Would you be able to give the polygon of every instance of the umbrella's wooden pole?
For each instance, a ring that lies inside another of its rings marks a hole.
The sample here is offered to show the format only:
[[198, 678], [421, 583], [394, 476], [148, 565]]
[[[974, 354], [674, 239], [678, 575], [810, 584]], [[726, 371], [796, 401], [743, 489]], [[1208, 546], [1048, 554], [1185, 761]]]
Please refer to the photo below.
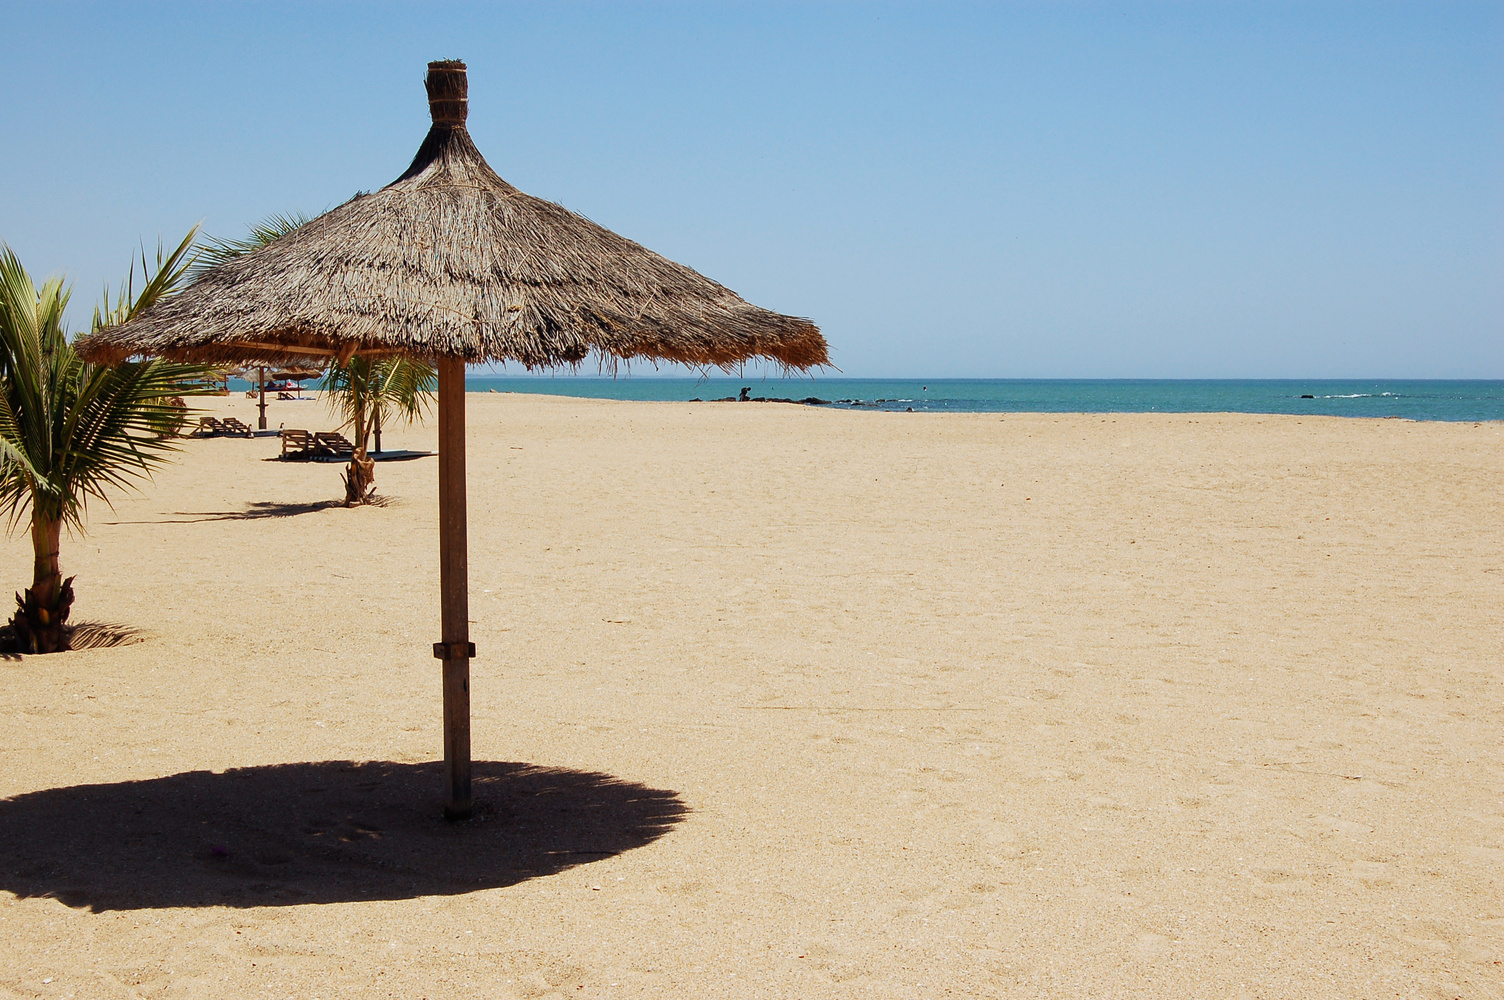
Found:
[[447, 780], [446, 817], [452, 820], [469, 818], [472, 810], [471, 781], [469, 658], [475, 654], [469, 640], [467, 532], [465, 474], [465, 365], [461, 358], [439, 360], [439, 526], [442, 642], [434, 647], [443, 664], [444, 747]]
[[265, 367], [258, 368], [259, 402], [259, 412], [258, 429], [263, 430], [267, 429], [265, 384]]

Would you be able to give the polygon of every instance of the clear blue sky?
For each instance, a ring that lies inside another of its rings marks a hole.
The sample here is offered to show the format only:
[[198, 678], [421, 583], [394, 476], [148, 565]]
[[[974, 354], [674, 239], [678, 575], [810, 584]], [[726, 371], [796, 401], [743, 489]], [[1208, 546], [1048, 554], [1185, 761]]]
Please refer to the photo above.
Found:
[[959, 377], [1504, 377], [1504, 5], [1494, 4], [687, 4], [27, 4], [5, 3], [0, 114], [0, 233], [36, 276], [65, 271], [75, 283], [74, 327], [83, 327], [103, 282], [118, 282], [139, 242], [178, 238], [199, 220], [212, 235], [236, 236], [270, 212], [319, 212], [400, 175], [428, 128], [422, 80], [428, 59], [462, 57], [470, 67], [472, 136], [500, 175], [713, 277], [760, 305], [816, 319], [845, 375]]

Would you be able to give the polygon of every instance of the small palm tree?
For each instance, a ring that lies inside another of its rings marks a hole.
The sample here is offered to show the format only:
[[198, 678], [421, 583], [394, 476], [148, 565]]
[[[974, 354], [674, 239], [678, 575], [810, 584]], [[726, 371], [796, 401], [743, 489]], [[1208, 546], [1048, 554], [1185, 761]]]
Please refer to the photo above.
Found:
[[[344, 475], [347, 506], [369, 502], [374, 493], [374, 460], [368, 456], [367, 441], [374, 431], [378, 442], [383, 424], [395, 419], [410, 422], [420, 419], [433, 402], [437, 379], [436, 370], [428, 363], [399, 358], [373, 360], [356, 355], [344, 364], [332, 363], [321, 386], [326, 399], [352, 432], [354, 455]], [[295, 213], [288, 215], [274, 215], [251, 227], [249, 235], [239, 240], [206, 239], [189, 277], [194, 280], [214, 267], [270, 243], [312, 220], [307, 216]]]
[[[128, 362], [113, 368], [85, 364], [69, 345], [63, 317], [70, 293], [60, 278], [50, 278], [38, 289], [9, 247], [0, 242], [0, 508], [10, 514], [11, 530], [28, 519], [35, 557], [33, 586], [17, 597], [18, 609], [11, 623], [22, 651], [42, 653], [69, 649], [66, 622], [73, 600], [72, 576], [63, 580], [58, 559], [62, 527], [81, 533], [89, 498], [108, 501], [107, 490], [129, 487], [166, 461], [184, 411], [172, 398], [202, 391], [196, 384], [211, 368], [163, 361]], [[159, 247], [154, 274], [142, 252], [143, 289], [135, 293], [135, 263], [113, 306], [107, 293], [94, 315], [94, 328], [126, 320], [180, 286], [191, 260], [193, 231], [168, 255]]]
[[368, 503], [374, 494], [374, 460], [367, 455], [367, 443], [373, 431], [379, 436], [381, 427], [395, 418], [407, 422], [420, 419], [433, 400], [438, 375], [430, 364], [401, 358], [370, 359], [354, 355], [346, 364], [333, 364], [321, 385], [326, 400], [352, 431], [354, 454], [345, 475], [346, 505]]

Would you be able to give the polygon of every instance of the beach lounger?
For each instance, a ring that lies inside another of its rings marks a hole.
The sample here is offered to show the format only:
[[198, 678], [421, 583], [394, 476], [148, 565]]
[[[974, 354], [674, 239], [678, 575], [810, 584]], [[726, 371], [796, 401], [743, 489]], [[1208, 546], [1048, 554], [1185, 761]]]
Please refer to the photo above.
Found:
[[198, 426], [191, 431], [188, 436], [196, 438], [210, 437], [225, 433], [224, 426], [217, 418], [205, 416], [200, 418]]
[[288, 392], [278, 392], [277, 399], [280, 400], [295, 400], [300, 398]]
[[290, 458], [299, 459], [308, 458], [313, 455], [313, 444], [312, 437], [308, 431], [295, 429], [283, 429], [280, 433], [282, 447], [281, 458]]
[[324, 456], [336, 458], [350, 458], [353, 454], [354, 448], [353, 443], [338, 432], [319, 432], [314, 435], [313, 449], [316, 456]]
[[245, 424], [237, 418], [232, 417], [228, 417], [220, 421], [222, 431], [227, 434], [232, 434], [236, 436], [253, 437], [253, 432], [249, 425]]

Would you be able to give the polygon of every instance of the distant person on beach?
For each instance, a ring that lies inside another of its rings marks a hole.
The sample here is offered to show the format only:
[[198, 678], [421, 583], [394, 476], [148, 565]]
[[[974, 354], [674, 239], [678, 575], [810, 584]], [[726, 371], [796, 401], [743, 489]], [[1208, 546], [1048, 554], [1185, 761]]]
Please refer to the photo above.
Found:
[[750, 387], [741, 387], [740, 392], [739, 401], [750, 401]]

